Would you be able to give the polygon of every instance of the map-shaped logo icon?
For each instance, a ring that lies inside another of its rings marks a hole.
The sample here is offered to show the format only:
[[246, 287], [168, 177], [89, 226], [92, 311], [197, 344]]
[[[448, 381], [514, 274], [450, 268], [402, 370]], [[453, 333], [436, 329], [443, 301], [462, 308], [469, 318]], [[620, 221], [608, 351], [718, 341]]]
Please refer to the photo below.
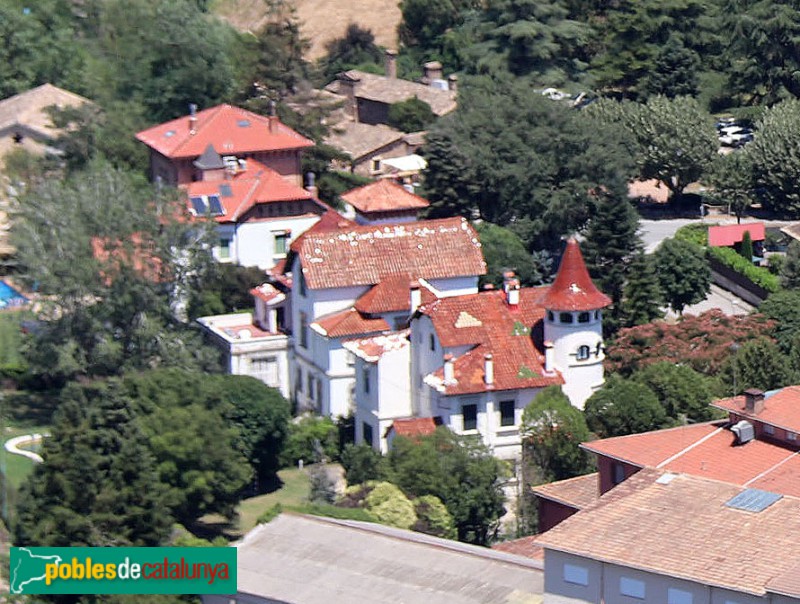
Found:
[[10, 592], [13, 594], [20, 594], [25, 593], [24, 587], [29, 584], [41, 581], [45, 581], [47, 564], [59, 564], [63, 561], [59, 555], [44, 556], [33, 554], [27, 548], [21, 547], [18, 551], [17, 559], [14, 567], [10, 569]]

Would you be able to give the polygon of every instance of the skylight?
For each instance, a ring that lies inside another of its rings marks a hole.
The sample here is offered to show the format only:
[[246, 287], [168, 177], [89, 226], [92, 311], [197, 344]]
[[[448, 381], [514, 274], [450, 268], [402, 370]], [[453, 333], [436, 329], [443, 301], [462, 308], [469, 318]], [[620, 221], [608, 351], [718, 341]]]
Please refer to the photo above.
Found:
[[763, 490], [750, 488], [743, 491], [732, 498], [725, 503], [726, 506], [735, 509], [752, 512], [761, 512], [782, 498], [782, 495]]

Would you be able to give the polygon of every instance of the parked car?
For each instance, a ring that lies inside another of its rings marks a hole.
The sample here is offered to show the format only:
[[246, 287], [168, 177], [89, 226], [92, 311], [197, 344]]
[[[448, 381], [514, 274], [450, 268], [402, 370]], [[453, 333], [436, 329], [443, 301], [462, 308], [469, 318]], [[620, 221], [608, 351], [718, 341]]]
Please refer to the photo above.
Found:
[[739, 126], [726, 126], [719, 129], [719, 141], [723, 146], [738, 147], [753, 140], [753, 132], [749, 129]]

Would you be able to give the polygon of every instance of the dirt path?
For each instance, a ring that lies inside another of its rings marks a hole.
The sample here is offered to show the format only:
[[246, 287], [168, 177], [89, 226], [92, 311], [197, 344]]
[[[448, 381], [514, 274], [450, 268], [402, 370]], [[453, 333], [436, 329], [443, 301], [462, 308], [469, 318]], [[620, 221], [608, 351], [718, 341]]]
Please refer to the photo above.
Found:
[[[303, 34], [311, 43], [311, 47], [307, 55], [307, 59], [314, 60], [325, 54], [325, 43], [343, 35], [349, 23], [354, 22], [371, 30], [375, 36], [377, 44], [387, 47], [396, 47], [397, 41], [396, 30], [401, 18], [398, 0], [294, 0]], [[264, 23], [266, 10], [264, 0], [218, 0], [214, 7], [214, 11], [238, 29], [245, 31], [255, 31]]]

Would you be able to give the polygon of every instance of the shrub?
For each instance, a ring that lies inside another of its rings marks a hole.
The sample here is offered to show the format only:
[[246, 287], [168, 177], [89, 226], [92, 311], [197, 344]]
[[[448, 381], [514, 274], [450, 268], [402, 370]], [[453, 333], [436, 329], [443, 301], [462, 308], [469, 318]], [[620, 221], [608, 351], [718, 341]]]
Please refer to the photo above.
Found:
[[387, 500], [377, 506], [366, 510], [370, 513], [382, 524], [404, 529], [410, 529], [417, 521], [417, 516], [412, 502], [404, 495], [401, 492], [399, 497]]
[[780, 289], [780, 281], [777, 275], [771, 274], [769, 270], [753, 265], [752, 262], [744, 258], [733, 249], [722, 247], [713, 247], [708, 249], [708, 254], [720, 262], [747, 278], [755, 284], [770, 292], [774, 293]]
[[368, 508], [376, 507], [389, 500], [405, 496], [401, 490], [394, 484], [387, 482], [381, 482], [374, 485], [371, 491], [367, 496], [365, 500], [366, 506]]
[[455, 528], [452, 516], [439, 498], [432, 495], [424, 495], [413, 500], [414, 508], [418, 518], [416, 522], [412, 527], [414, 531], [449, 539], [455, 539], [457, 534]]
[[688, 224], [678, 229], [673, 238], [683, 241], [696, 244], [706, 248], [708, 244], [708, 229], [709, 225], [705, 224]]

